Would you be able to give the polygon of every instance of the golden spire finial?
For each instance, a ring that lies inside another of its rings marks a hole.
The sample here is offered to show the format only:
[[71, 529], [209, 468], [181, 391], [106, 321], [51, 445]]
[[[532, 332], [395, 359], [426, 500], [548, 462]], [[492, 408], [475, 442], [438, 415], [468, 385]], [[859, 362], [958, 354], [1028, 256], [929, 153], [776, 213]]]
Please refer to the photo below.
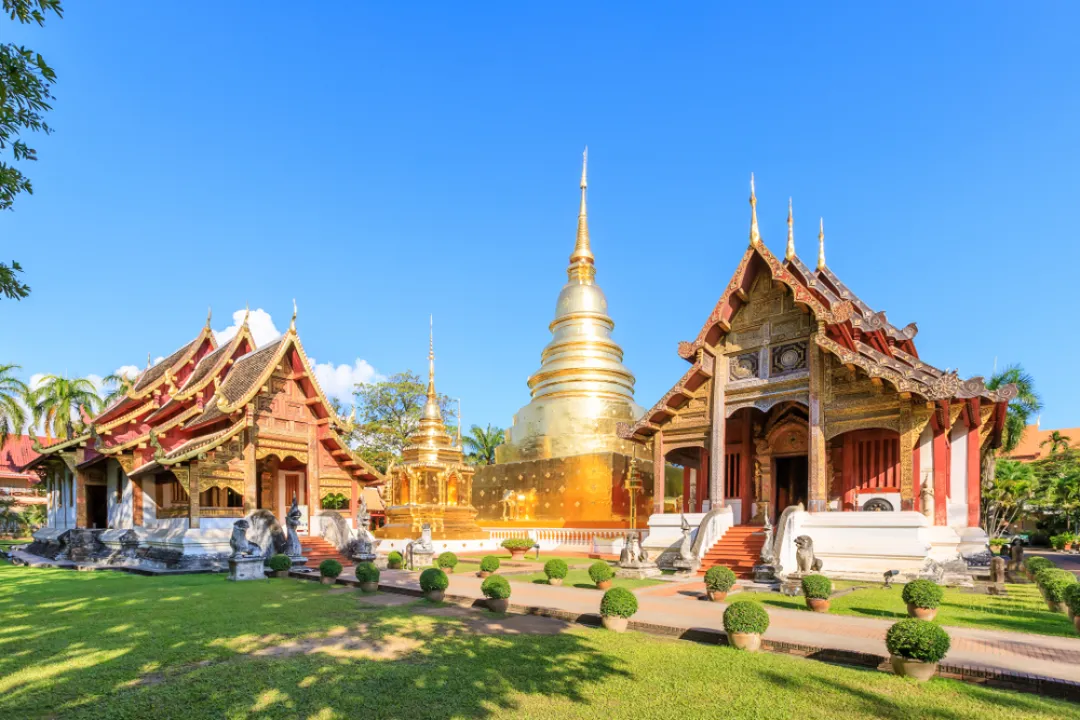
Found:
[[437, 420], [441, 422], [442, 418], [436, 391], [435, 389], [434, 372], [433, 325], [433, 314], [429, 319], [429, 380], [427, 390], [427, 396], [423, 416], [424, 419]]
[[594, 257], [591, 251], [587, 220], [586, 198], [587, 188], [587, 145], [583, 154], [582, 176], [580, 185], [581, 197], [578, 221], [576, 245], [570, 259], [571, 264], [582, 262], [590, 264], [594, 263]]
[[751, 193], [750, 196], [750, 203], [752, 212], [750, 232], [750, 242], [752, 246], [760, 246], [761, 242], [756, 211], [756, 196], [754, 182], [754, 176], [752, 172], [750, 182]]
[[208, 312], [206, 320], [206, 324], [205, 326], [208, 330], [211, 326], [212, 318], [212, 306], [208, 306]]
[[823, 218], [821, 218], [819, 228], [819, 240], [818, 261], [817, 266], [818, 270], [824, 269], [826, 265], [824, 242], [823, 222]]
[[787, 236], [787, 245], [785, 258], [790, 261], [794, 259], [796, 254], [795, 249], [793, 229], [792, 199], [789, 196], [789, 210], [787, 220], [788, 233]]
[[147, 354], [147, 369], [148, 369], [152, 366], [151, 359], [151, 354], [149, 351]]
[[242, 326], [247, 326], [249, 321], [250, 311], [248, 302], [245, 305], [245, 314], [243, 319]]
[[297, 307], [295, 297], [293, 300], [293, 311], [290, 323], [290, 327], [289, 330], [294, 333], [296, 329]]

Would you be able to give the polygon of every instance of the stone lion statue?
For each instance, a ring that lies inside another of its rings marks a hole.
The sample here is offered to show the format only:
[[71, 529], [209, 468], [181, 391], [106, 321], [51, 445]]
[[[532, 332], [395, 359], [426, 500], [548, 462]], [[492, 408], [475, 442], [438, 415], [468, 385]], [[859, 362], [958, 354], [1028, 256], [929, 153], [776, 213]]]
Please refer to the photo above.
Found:
[[815, 557], [813, 541], [808, 535], [799, 535], [794, 541], [797, 547], [796, 556], [798, 571], [800, 573], [816, 572], [821, 570], [823, 564], [821, 559]]
[[232, 556], [235, 558], [250, 556], [256, 556], [262, 553], [260, 548], [252, 543], [247, 538], [247, 532], [250, 527], [250, 523], [245, 519], [240, 519], [234, 523], [230, 540], [230, 546], [232, 550]]

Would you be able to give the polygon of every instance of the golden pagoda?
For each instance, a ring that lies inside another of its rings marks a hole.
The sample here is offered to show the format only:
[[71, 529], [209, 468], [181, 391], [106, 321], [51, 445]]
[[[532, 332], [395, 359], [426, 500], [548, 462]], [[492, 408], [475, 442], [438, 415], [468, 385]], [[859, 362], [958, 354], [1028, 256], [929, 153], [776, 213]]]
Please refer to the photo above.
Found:
[[[622, 527], [630, 517], [629, 494], [624, 488], [631, 456], [639, 455], [638, 469], [647, 487], [651, 488], [651, 460], [643, 447], [617, 436], [618, 423], [633, 424], [643, 411], [633, 401], [635, 377], [622, 363], [623, 351], [611, 336], [614, 327], [603, 291], [596, 283], [595, 257], [591, 249], [586, 210], [587, 176], [587, 148], [583, 163], [576, 242], [567, 269], [568, 280], [558, 296], [554, 318], [549, 327], [553, 337], [541, 353], [541, 366], [528, 380], [532, 400], [516, 414], [504, 445], [496, 449], [496, 464], [478, 471], [473, 497], [481, 522], [489, 526]], [[648, 514], [649, 503], [646, 492], [638, 494], [639, 514]]]
[[435, 387], [433, 337], [432, 333], [429, 348], [429, 378], [426, 401], [419, 425], [402, 452], [402, 462], [387, 469], [391, 485], [389, 506], [386, 511], [387, 523], [373, 534], [379, 539], [413, 539], [420, 536], [423, 524], [430, 524], [433, 540], [485, 540], [489, 535], [476, 524], [477, 510], [469, 503], [474, 469], [465, 463], [462, 446], [453, 444], [444, 424]]

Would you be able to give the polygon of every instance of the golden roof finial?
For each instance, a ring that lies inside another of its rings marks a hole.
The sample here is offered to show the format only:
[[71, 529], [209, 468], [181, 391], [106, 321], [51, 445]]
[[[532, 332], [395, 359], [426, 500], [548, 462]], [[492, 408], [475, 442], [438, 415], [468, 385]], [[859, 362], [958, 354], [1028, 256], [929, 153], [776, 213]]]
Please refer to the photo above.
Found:
[[569, 259], [572, 266], [578, 263], [594, 264], [594, 257], [591, 251], [587, 219], [586, 199], [587, 187], [587, 145], [583, 154], [582, 176], [580, 185], [581, 197], [578, 221], [576, 242], [574, 250]]
[[750, 181], [751, 192], [749, 201], [751, 206], [752, 214], [750, 232], [750, 244], [756, 247], [761, 245], [761, 239], [759, 231], [756, 209], [756, 197], [753, 172]]
[[248, 302], [245, 305], [245, 314], [243, 319], [242, 326], [247, 326], [249, 321], [250, 311]]
[[823, 219], [821, 217], [819, 228], [819, 244], [817, 270], [825, 269], [826, 264], [824, 244]]
[[424, 419], [438, 420], [442, 420], [435, 388], [434, 373], [433, 324], [433, 314], [429, 318], [429, 379], [427, 391], [427, 397], [423, 415]]
[[147, 354], [147, 369], [148, 369], [152, 366], [151, 359], [151, 354], [149, 351]]
[[294, 333], [296, 329], [297, 307], [295, 297], [293, 300], [293, 311], [289, 330]]
[[793, 226], [792, 198], [789, 197], [789, 210], [787, 220], [788, 233], [787, 236], [786, 260], [790, 261], [794, 259], [796, 254], [795, 250]]
[[205, 326], [208, 330], [211, 326], [212, 318], [212, 306], [208, 306], [208, 312], [206, 320], [206, 324]]

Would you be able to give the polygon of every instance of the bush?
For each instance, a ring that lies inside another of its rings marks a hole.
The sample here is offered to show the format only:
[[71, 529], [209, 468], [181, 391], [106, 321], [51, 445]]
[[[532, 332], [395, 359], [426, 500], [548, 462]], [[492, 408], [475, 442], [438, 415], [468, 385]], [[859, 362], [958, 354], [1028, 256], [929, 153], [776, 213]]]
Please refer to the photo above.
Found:
[[1071, 539], [1065, 534], [1060, 534], [1049, 537], [1050, 547], [1056, 550], [1063, 550], [1067, 544], [1071, 542]]
[[758, 602], [750, 600], [738, 600], [728, 605], [723, 615], [724, 628], [727, 633], [750, 633], [761, 634], [765, 632], [769, 625], [769, 616], [763, 606]]
[[1052, 561], [1044, 557], [1033, 555], [1024, 559], [1024, 568], [1033, 575], [1042, 569], [1055, 567]]
[[501, 564], [499, 558], [493, 555], [487, 555], [481, 561], [480, 566], [480, 570], [489, 573], [497, 571]]
[[948, 652], [951, 643], [948, 633], [941, 627], [929, 621], [911, 618], [900, 621], [891, 626], [886, 635], [886, 646], [890, 653], [902, 657], [932, 663], [940, 662]]
[[321, 562], [319, 566], [319, 571], [321, 576], [326, 577], [337, 578], [341, 573], [343, 569], [342, 565], [339, 561], [332, 559], [326, 559]]
[[828, 600], [832, 592], [832, 581], [824, 575], [816, 574], [812, 574], [804, 577], [801, 582], [803, 593], [806, 598], [813, 599], [823, 599]]
[[449, 585], [449, 581], [445, 572], [437, 568], [429, 568], [421, 573], [419, 580], [420, 586], [423, 592], [440, 591], [445, 591]]
[[612, 579], [614, 576], [614, 572], [610, 566], [605, 561], [598, 561], [589, 567], [588, 573], [591, 579], [594, 583], [598, 583]]
[[1036, 531], [1030, 535], [1030, 544], [1033, 546], [1047, 546], [1049, 543], [1049, 534], [1043, 531]]
[[529, 550], [536, 544], [533, 540], [526, 538], [509, 538], [501, 543], [502, 547], [508, 550]]
[[269, 561], [269, 567], [274, 571], [285, 571], [290, 569], [292, 565], [292, 561], [290, 557], [284, 554], [274, 554]]
[[630, 618], [638, 611], [638, 602], [633, 593], [626, 589], [617, 587], [609, 589], [605, 592], [600, 604], [601, 615], [609, 617], [614, 616], [625, 618]]
[[1064, 594], [1067, 587], [1077, 584], [1077, 578], [1070, 571], [1054, 568], [1048, 568], [1039, 571], [1036, 575], [1036, 580], [1047, 601], [1056, 603], [1065, 601]]
[[1004, 538], [999, 537], [997, 538], [993, 538], [989, 540], [989, 545], [993, 547], [999, 547], [1004, 546], [1009, 544], [1008, 540]]
[[736, 577], [733, 571], [724, 566], [717, 565], [710, 568], [705, 572], [704, 581], [707, 589], [713, 592], [727, 593], [735, 585]]
[[378, 584], [380, 577], [380, 571], [374, 563], [368, 562], [362, 562], [357, 565], [355, 569], [356, 578], [358, 582], [363, 583], [373, 582]]
[[505, 599], [510, 597], [511, 593], [510, 583], [503, 577], [499, 575], [492, 575], [482, 581], [481, 590], [485, 597], [493, 599]]
[[388, 555], [387, 559], [389, 564], [396, 565], [402, 565], [404, 560], [403, 556], [400, 552], [396, 551], [391, 551]]
[[1080, 583], [1074, 583], [1067, 585], [1064, 591], [1064, 600], [1074, 615], [1080, 615]]
[[560, 559], [556, 558], [547, 561], [544, 566], [544, 572], [548, 579], [563, 579], [567, 576], [569, 569], [567, 563]]
[[438, 556], [436, 564], [438, 568], [448, 568], [452, 571], [458, 563], [458, 557], [452, 552], [444, 552]]
[[917, 579], [906, 584], [902, 592], [902, 598], [904, 602], [919, 608], [932, 609], [939, 607], [944, 595], [944, 590], [932, 580], [926, 579]]

